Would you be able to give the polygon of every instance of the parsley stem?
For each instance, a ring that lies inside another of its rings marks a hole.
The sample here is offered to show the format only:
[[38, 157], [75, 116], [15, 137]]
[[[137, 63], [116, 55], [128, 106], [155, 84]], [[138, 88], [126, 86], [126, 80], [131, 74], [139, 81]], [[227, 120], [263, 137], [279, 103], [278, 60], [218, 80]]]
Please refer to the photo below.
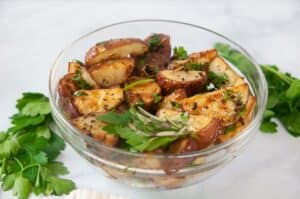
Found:
[[30, 165], [29, 165], [22, 169], [24, 171], [30, 168], [34, 167], [38, 166], [36, 167], [40, 167], [40, 165], [38, 164], [32, 164]]
[[129, 84], [125, 85], [124, 89], [125, 91], [129, 90], [134, 87], [139, 85], [151, 82], [153, 82], [156, 80], [152, 79], [140, 79], [142, 80], [138, 80]]
[[18, 164], [21, 168], [22, 172], [24, 168], [23, 165], [18, 158], [14, 157], [14, 159]]
[[0, 177], [2, 176], [2, 172], [3, 174], [5, 169], [6, 170], [7, 163], [7, 159], [5, 157], [2, 161], [2, 166], [0, 172]]

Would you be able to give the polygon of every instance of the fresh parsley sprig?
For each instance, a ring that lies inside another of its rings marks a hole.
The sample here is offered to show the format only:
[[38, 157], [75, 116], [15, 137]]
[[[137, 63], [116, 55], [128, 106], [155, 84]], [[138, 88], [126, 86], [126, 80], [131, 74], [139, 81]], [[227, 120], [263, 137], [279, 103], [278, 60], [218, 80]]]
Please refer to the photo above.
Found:
[[125, 147], [132, 151], [144, 152], [145, 151], [151, 151], [161, 147], [167, 146], [169, 144], [182, 136], [186, 135], [190, 133], [187, 129], [186, 122], [188, 115], [183, 113], [183, 116], [178, 120], [174, 121], [162, 119], [155, 116], [146, 111], [140, 107], [131, 107], [130, 110], [123, 113], [109, 112], [96, 118], [109, 124], [102, 129], [109, 133], [119, 135], [125, 142], [128, 146]]
[[[300, 136], [300, 80], [288, 73], [285, 73], [279, 70], [277, 66], [273, 65], [260, 65], [261, 68], [266, 78], [268, 85], [268, 98], [266, 110], [265, 109], [263, 120], [260, 127], [260, 130], [267, 133], [277, 133], [277, 125], [273, 118], [275, 118], [279, 120], [287, 130], [290, 134], [296, 137]], [[237, 67], [242, 69], [245, 71], [251, 69], [252, 65], [251, 61], [241, 53], [237, 50], [230, 47], [229, 45], [221, 43], [216, 43], [215, 47], [218, 51], [220, 55]]]
[[54, 133], [49, 127], [50, 123], [53, 121], [50, 112], [51, 111], [48, 98], [39, 93], [23, 93], [23, 97], [17, 101], [17, 106], [18, 113], [14, 114], [11, 118], [12, 127], [5, 132], [0, 133], [0, 178], [1, 186], [4, 191], [12, 190], [14, 194], [20, 199], [27, 199], [32, 191], [37, 195], [61, 195], [69, 193], [74, 187], [74, 182], [58, 177], [68, 173], [67, 168], [61, 163], [54, 160], [65, 147], [63, 140]]

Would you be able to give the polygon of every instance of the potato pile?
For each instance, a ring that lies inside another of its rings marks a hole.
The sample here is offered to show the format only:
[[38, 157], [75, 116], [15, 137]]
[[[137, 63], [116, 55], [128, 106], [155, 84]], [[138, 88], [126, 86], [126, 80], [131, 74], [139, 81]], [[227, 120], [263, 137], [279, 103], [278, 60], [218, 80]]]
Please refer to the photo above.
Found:
[[234, 136], [250, 123], [256, 103], [256, 98], [252, 96], [249, 87], [244, 78], [239, 75], [220, 57], [215, 49], [189, 54], [181, 47], [174, 49], [173, 56], [169, 36], [165, 34], [153, 34], [144, 39], [132, 38], [114, 39], [98, 43], [86, 52], [85, 63], [78, 61], [69, 62], [68, 73], [59, 82], [58, 89], [60, 104], [65, 114], [79, 130], [100, 142], [117, 148], [120, 138], [116, 135], [108, 134], [102, 129], [106, 124], [96, 119], [97, 116], [111, 111], [123, 112], [132, 106], [140, 105], [150, 113], [160, 118], [171, 120], [180, 117], [182, 113], [189, 113], [187, 122], [189, 131], [194, 132], [193, 136], [183, 137], [177, 140], [165, 150], [169, 153], [178, 154], [202, 149], [226, 141]]

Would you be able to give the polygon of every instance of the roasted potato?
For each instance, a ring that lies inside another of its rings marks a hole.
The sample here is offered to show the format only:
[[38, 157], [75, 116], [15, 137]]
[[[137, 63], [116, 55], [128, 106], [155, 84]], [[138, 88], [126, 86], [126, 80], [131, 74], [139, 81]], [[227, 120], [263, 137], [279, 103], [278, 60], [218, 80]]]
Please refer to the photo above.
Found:
[[79, 96], [74, 96], [73, 99], [73, 103], [76, 108], [81, 114], [86, 115], [90, 113], [97, 112], [98, 112], [102, 113], [110, 110], [116, 107], [124, 101], [124, 96], [123, 89], [119, 88], [112, 88], [108, 89], [104, 89], [84, 90], [78, 90], [82, 94]]
[[180, 103], [183, 110], [195, 115], [203, 115], [222, 120], [222, 126], [228, 126], [236, 122], [239, 118], [239, 112], [243, 106], [247, 103], [249, 95], [249, 90], [248, 85], [245, 83], [240, 85], [226, 88], [207, 93], [195, 95], [191, 97], [181, 100]]
[[136, 56], [141, 55], [148, 51], [148, 47], [146, 43], [143, 41], [139, 39], [135, 38], [129, 38], [125, 39], [115, 39], [107, 41], [97, 44], [93, 47], [86, 53], [85, 62], [87, 66], [91, 66], [99, 63], [105, 60], [110, 59], [121, 58], [125, 58], [129, 56], [129, 55]]
[[144, 107], [147, 109], [154, 105], [155, 99], [155, 95], [157, 96], [161, 93], [161, 89], [159, 85], [155, 82], [149, 82], [147, 83], [146, 83], [135, 86], [132, 88], [126, 91], [126, 99], [127, 101], [130, 105], [134, 105], [138, 103], [143, 103]]
[[199, 92], [201, 89], [202, 91], [202, 86], [206, 83], [207, 79], [207, 75], [206, 73], [202, 71], [198, 71], [190, 70], [189, 71], [185, 70], [163, 70], [158, 73], [156, 77], [158, 84], [163, 88], [164, 92], [168, 93], [180, 88], [185, 89], [188, 95]]
[[190, 54], [186, 59], [182, 60], [178, 60], [176, 59], [171, 62], [168, 67], [169, 69], [173, 69], [184, 68], [186, 64], [192, 63], [197, 64], [199, 64], [203, 66], [207, 66], [217, 55], [217, 51], [214, 49], [210, 49], [210, 50], [194, 53]]
[[[197, 140], [191, 137], [184, 137], [186, 138], [182, 138], [176, 141], [169, 146], [168, 153], [173, 154], [182, 154], [191, 152], [199, 150], [198, 149], [198, 145]], [[165, 171], [167, 174], [171, 174], [178, 171], [180, 169], [191, 163], [194, 159], [195, 158], [177, 158], [179, 159], [169, 158], [171, 159], [166, 158], [165, 160], [162, 160], [162, 166]]]
[[168, 64], [170, 60], [171, 51], [170, 38], [168, 35], [162, 34], [153, 34], [148, 37], [145, 40], [149, 47], [149, 51], [144, 55], [136, 58], [137, 62], [136, 61], [137, 65], [135, 69], [135, 74], [143, 76], [152, 75], [157, 73], [157, 71], [166, 69]]
[[[201, 149], [206, 147], [214, 143], [218, 136], [223, 132], [224, 128], [220, 120], [210, 117], [203, 115], [189, 115], [189, 117], [187, 121], [188, 130], [195, 133], [195, 135], [200, 139], [196, 139], [197, 143], [197, 149]], [[169, 109], [161, 109], [157, 112], [157, 116], [164, 119], [168, 119], [170, 120], [177, 121], [181, 119], [180, 116], [183, 113], [178, 111]], [[175, 149], [178, 149], [178, 146], [175, 146]], [[169, 151], [174, 153], [174, 150]], [[179, 153], [181, 151], [176, 151]], [[195, 147], [192, 148], [195, 149]]]
[[208, 70], [218, 75], [226, 75], [228, 79], [222, 87], [235, 86], [245, 83], [244, 79], [235, 72], [221, 57], [215, 57], [209, 65]]
[[177, 89], [169, 95], [165, 97], [163, 101], [159, 104], [159, 109], [180, 109], [180, 104], [177, 102], [180, 100], [187, 97], [187, 95], [184, 89]]
[[72, 123], [85, 134], [95, 139], [96, 140], [101, 142], [110, 146], [115, 146], [118, 142], [118, 136], [110, 134], [101, 129], [107, 124], [103, 122], [96, 119], [96, 117], [94, 114], [90, 114], [88, 115], [82, 116], [72, 119]]
[[241, 121], [239, 121], [237, 122], [232, 130], [223, 134], [218, 137], [217, 141], [218, 143], [222, 143], [234, 137], [239, 133], [245, 128], [248, 126], [251, 121], [256, 104], [256, 97], [252, 96], [250, 96], [247, 103], [245, 107], [245, 109], [242, 115]]
[[72, 81], [72, 78], [76, 75], [74, 74], [67, 74], [59, 81], [58, 86], [59, 102], [61, 106], [63, 111], [67, 117], [73, 118], [79, 116], [80, 114], [75, 107], [72, 102], [72, 97], [75, 91], [79, 89], [77, 85]]
[[134, 67], [134, 60], [130, 58], [121, 58], [123, 59], [118, 59], [105, 61], [94, 66], [89, 69], [90, 74], [93, 79], [103, 88], [107, 88], [124, 83], [128, 78], [132, 72]]
[[73, 74], [79, 73], [82, 79], [92, 88], [98, 88], [98, 86], [97, 84], [83, 65], [79, 62], [75, 60], [76, 61], [69, 62], [68, 69], [68, 73], [75, 73]]

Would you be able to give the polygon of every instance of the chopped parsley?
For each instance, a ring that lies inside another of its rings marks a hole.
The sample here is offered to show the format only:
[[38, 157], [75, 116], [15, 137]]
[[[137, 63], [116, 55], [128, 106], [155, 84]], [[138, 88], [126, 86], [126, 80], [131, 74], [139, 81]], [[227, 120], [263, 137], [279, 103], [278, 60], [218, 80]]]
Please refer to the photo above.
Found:
[[186, 70], [203, 70], [205, 66], [199, 63], [188, 63], [184, 66]]
[[153, 94], [154, 100], [155, 105], [156, 104], [160, 102], [162, 98], [161, 96], [155, 93]]
[[160, 46], [161, 48], [161, 40], [159, 36], [160, 35], [154, 34], [150, 37], [150, 38], [148, 42], [149, 47], [150, 51], [154, 51], [158, 49]]
[[181, 105], [178, 103], [174, 101], [170, 101], [172, 106], [173, 107], [177, 108], [181, 108]]
[[228, 100], [232, 100], [233, 98], [233, 91], [231, 90], [226, 90], [222, 93], [224, 93], [224, 99], [228, 101]]
[[81, 90], [77, 91], [74, 93], [74, 96], [87, 96], [87, 93], [83, 91], [79, 91]]
[[87, 90], [88, 89], [92, 89], [92, 85], [91, 87], [83, 78], [80, 70], [76, 70], [75, 76], [70, 79], [81, 89]]
[[173, 49], [173, 53], [176, 58], [180, 60], [186, 59], [187, 57], [187, 51], [183, 48], [185, 47], [180, 46], [178, 47], [174, 47]]
[[228, 77], [225, 73], [223, 74], [218, 75], [215, 73], [211, 71], [209, 71], [207, 75], [208, 75], [208, 78], [209, 82], [213, 83], [216, 86], [214, 87], [220, 88], [220, 87], [228, 82]]

